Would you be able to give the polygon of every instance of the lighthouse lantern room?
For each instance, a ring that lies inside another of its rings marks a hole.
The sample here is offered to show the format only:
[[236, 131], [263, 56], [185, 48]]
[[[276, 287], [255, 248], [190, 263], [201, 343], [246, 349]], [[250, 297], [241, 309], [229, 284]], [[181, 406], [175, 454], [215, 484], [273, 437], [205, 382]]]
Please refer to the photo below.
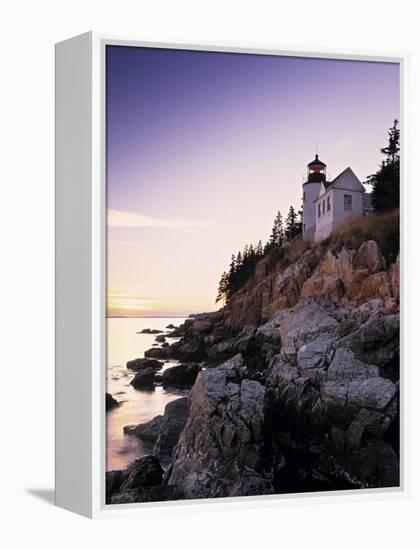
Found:
[[325, 182], [326, 178], [326, 164], [319, 160], [317, 153], [315, 159], [307, 165], [308, 170], [307, 179], [308, 182]]

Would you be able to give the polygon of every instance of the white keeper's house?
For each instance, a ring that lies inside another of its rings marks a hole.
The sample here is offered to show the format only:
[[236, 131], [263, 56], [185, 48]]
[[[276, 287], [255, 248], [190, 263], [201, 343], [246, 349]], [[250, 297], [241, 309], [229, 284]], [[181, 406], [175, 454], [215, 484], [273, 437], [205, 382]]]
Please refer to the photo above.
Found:
[[349, 166], [332, 181], [327, 181], [326, 172], [326, 165], [316, 155], [314, 160], [307, 165], [307, 177], [303, 185], [303, 237], [321, 240], [329, 236], [332, 230], [349, 216], [361, 214], [365, 215], [373, 212], [371, 201], [371, 194], [366, 192], [365, 188]]

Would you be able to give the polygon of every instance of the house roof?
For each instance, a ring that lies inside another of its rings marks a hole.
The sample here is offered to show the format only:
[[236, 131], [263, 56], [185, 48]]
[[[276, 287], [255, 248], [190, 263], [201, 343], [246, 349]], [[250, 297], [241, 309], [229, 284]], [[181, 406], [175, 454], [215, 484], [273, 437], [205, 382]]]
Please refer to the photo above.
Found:
[[363, 185], [354, 173], [350, 167], [348, 167], [344, 170], [330, 182], [325, 182], [324, 186], [321, 187], [320, 195], [313, 201], [316, 202], [321, 198], [329, 191], [334, 188], [339, 189], [352, 191], [357, 192], [365, 193], [365, 189]]
[[364, 187], [351, 168], [347, 167], [346, 169], [341, 172], [338, 176], [331, 181], [330, 188], [332, 187], [351, 190], [355, 191], [366, 192]]

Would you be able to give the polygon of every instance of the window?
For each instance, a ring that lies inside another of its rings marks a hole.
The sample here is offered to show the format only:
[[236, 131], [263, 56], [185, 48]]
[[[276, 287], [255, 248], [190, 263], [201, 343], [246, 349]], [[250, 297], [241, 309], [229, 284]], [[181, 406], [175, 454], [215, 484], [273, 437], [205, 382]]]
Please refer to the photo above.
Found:
[[344, 197], [344, 210], [352, 210], [352, 195], [345, 194]]
[[318, 207], [318, 217], [321, 217], [321, 206], [319, 202]]
[[325, 212], [325, 200], [323, 200], [322, 207], [322, 213], [324, 216]]
[[327, 211], [329, 212], [331, 209], [330, 196], [328, 196], [327, 199]]

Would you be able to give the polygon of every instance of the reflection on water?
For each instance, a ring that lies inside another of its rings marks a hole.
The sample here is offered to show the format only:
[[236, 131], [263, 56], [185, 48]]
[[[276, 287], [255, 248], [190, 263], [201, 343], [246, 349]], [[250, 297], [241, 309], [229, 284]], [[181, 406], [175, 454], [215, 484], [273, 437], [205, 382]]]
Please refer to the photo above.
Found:
[[[135, 437], [123, 433], [124, 425], [143, 423], [162, 413], [167, 403], [186, 393], [181, 391], [170, 391], [158, 386], [153, 390], [136, 390], [129, 384], [135, 374], [126, 368], [126, 361], [140, 357], [144, 357], [144, 351], [152, 347], [155, 342], [156, 335], [142, 334], [135, 334], [145, 328], [157, 329], [166, 331], [166, 326], [172, 323], [177, 327], [185, 320], [178, 318], [149, 318], [139, 319], [111, 318], [107, 321], [107, 392], [111, 393], [115, 399], [121, 403], [119, 407], [107, 413], [107, 471], [115, 469], [122, 469], [135, 459], [150, 452], [152, 447]], [[161, 372], [176, 362], [166, 362]]]

